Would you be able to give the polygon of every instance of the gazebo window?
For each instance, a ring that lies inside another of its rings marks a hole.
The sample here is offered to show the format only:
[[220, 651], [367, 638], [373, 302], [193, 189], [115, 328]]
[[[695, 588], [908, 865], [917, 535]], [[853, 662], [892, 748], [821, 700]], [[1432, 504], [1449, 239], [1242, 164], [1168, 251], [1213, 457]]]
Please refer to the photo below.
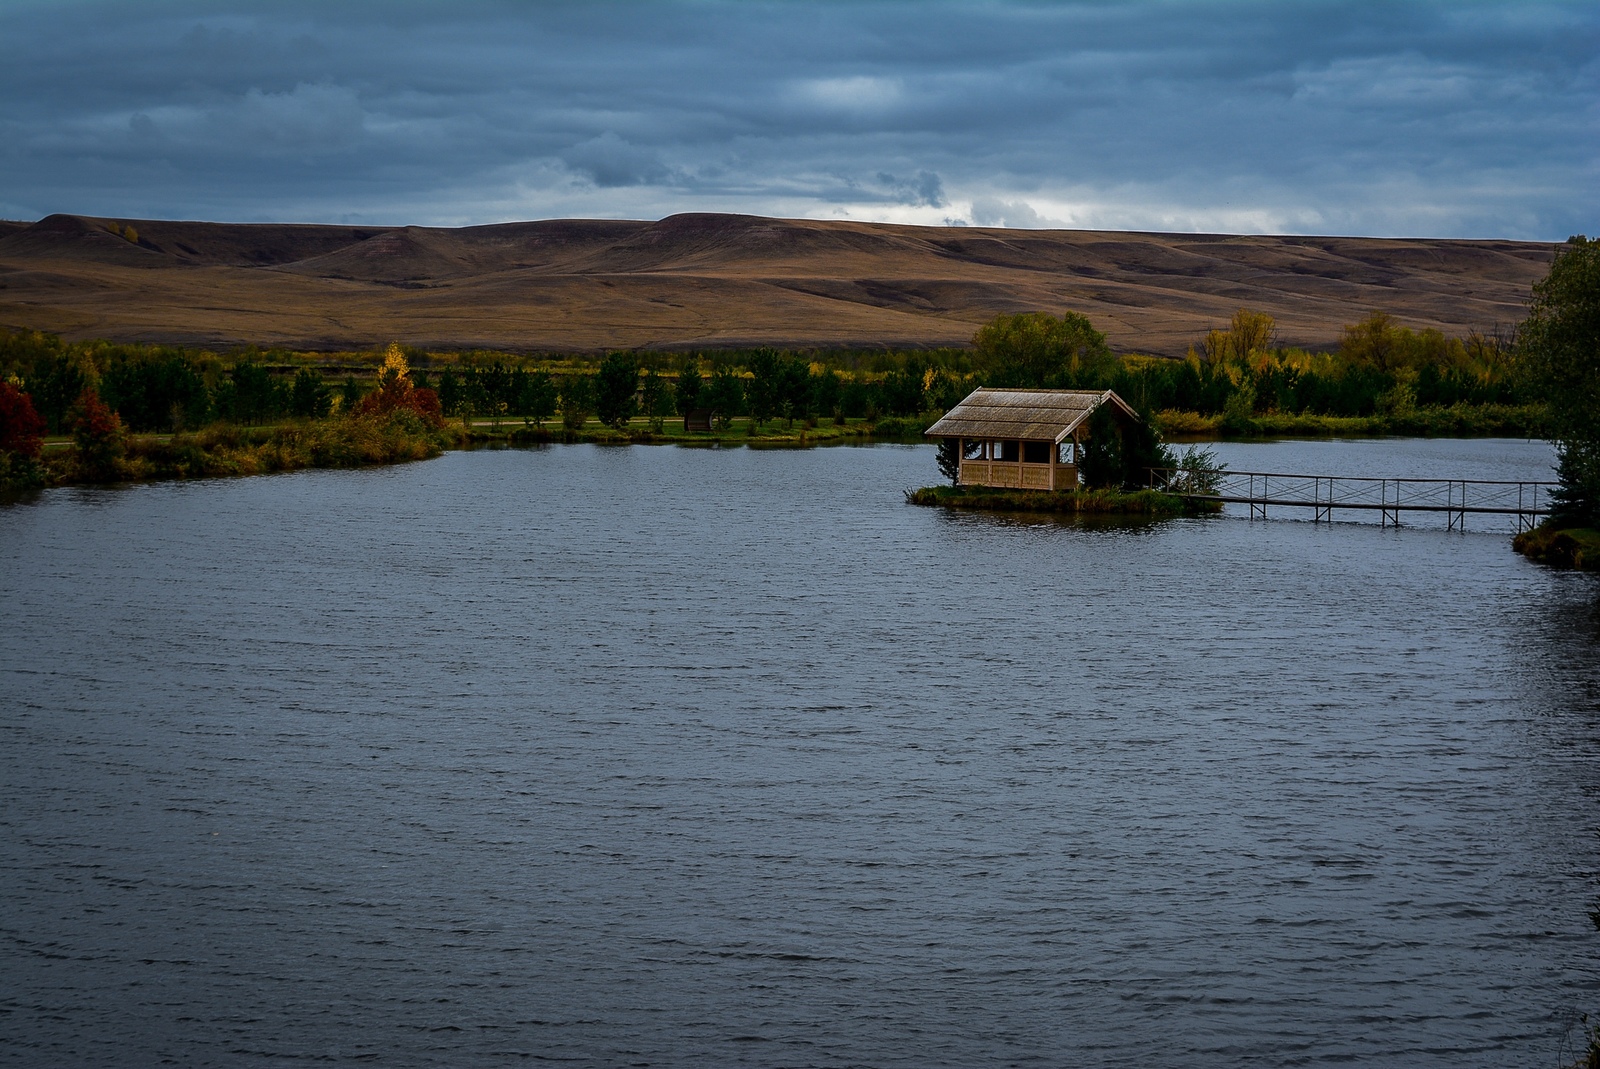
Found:
[[1051, 443], [1036, 441], [1025, 441], [1023, 445], [1023, 459], [1025, 463], [1049, 464], [1050, 456], [1049, 451]]
[[1075, 452], [1075, 443], [1070, 439], [1060, 442], [1058, 448], [1058, 463], [1066, 465], [1075, 465], [1077, 462]]
[[1017, 462], [1019, 455], [1019, 440], [1011, 440], [999, 440], [991, 443], [991, 459], [1003, 462]]
[[984, 444], [983, 439], [962, 439], [962, 459], [967, 460], [983, 460]]

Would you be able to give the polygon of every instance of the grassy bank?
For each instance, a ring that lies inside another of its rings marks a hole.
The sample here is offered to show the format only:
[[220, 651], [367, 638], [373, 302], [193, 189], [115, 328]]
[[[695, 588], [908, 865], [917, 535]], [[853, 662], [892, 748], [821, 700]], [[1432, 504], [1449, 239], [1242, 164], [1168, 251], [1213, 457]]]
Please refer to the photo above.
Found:
[[1209, 502], [1192, 502], [1180, 497], [1149, 490], [1123, 491], [1106, 489], [1066, 491], [1018, 490], [985, 487], [932, 486], [907, 493], [907, 502], [916, 505], [1003, 512], [1025, 512], [1073, 515], [1137, 516], [1159, 518], [1220, 512], [1221, 505]]
[[37, 462], [12, 457], [0, 470], [0, 490], [15, 492], [54, 486], [253, 475], [313, 468], [352, 468], [426, 459], [465, 442], [465, 433], [458, 427], [434, 428], [410, 413], [399, 412], [384, 416], [357, 416], [256, 428], [219, 425], [195, 433], [166, 436], [128, 436], [88, 451], [73, 445], [46, 450]]
[[1236, 414], [1207, 415], [1191, 411], [1164, 410], [1156, 414], [1156, 423], [1166, 436], [1205, 438], [1296, 437], [1494, 437], [1537, 438], [1546, 435], [1546, 409], [1539, 405], [1460, 405], [1423, 407], [1385, 414], [1355, 417], [1269, 412], [1246, 417]]
[[1600, 571], [1600, 532], [1592, 528], [1569, 528], [1559, 529], [1542, 526], [1518, 534], [1513, 541], [1513, 549], [1532, 560], [1555, 568]]
[[469, 425], [471, 441], [484, 443], [531, 444], [551, 443], [741, 445], [799, 447], [850, 442], [882, 441], [887, 442], [925, 441], [921, 432], [938, 418], [933, 413], [919, 418], [884, 417], [876, 420], [848, 419], [842, 422], [794, 421], [773, 420], [761, 424], [744, 417], [733, 419], [726, 429], [714, 431], [685, 431], [681, 420], [664, 420], [657, 429], [646, 419], [634, 419], [618, 429], [590, 420], [573, 429], [555, 421], [539, 426], [507, 421], [472, 420]]

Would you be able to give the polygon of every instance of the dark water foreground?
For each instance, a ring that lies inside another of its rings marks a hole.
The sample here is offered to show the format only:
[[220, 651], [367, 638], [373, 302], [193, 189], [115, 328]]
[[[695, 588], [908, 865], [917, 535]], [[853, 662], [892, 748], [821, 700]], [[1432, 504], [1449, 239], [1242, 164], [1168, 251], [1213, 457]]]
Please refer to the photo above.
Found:
[[1083, 526], [906, 507], [899, 490], [932, 481], [928, 447], [780, 452], [578, 447], [464, 454], [400, 468], [50, 494], [0, 512], [0, 1062], [23, 1065], [284, 1064], [505, 1065], [529, 1058], [580, 1065], [1300, 1065], [1493, 1066], [1554, 1064], [1566, 1025], [1600, 1006], [1600, 937], [1584, 914], [1600, 888], [1600, 581], [1530, 566], [1496, 535], [1219, 518], [1130, 527]]

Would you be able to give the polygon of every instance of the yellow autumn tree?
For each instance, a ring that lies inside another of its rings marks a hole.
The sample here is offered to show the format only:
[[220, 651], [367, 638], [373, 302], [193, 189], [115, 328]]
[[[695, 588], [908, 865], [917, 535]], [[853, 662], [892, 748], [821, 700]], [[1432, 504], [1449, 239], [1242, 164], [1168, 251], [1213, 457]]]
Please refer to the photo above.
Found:
[[1213, 364], [1231, 361], [1250, 363], [1253, 355], [1258, 356], [1270, 353], [1275, 347], [1277, 334], [1275, 321], [1272, 315], [1241, 307], [1234, 312], [1227, 330], [1210, 330], [1203, 343], [1207, 362]]
[[[375, 390], [361, 400], [358, 411], [386, 413], [402, 408], [413, 408], [419, 395], [410, 376], [409, 366], [402, 349], [398, 343], [391, 343], [385, 351], [384, 360], [377, 373]], [[438, 407], [435, 398], [431, 407]]]
[[403, 406], [414, 387], [410, 374], [408, 362], [400, 345], [396, 342], [391, 342], [385, 351], [384, 360], [377, 374], [376, 406], [380, 409], [386, 411]]

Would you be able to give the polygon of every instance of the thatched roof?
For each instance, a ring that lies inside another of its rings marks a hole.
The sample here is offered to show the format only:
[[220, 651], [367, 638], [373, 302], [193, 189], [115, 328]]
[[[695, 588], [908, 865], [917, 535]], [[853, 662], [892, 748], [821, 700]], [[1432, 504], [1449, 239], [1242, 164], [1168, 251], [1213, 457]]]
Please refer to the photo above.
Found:
[[1138, 419], [1136, 412], [1112, 391], [1090, 391], [977, 388], [926, 431], [927, 436], [999, 439], [1044, 440], [1059, 443], [1069, 437], [1102, 404], [1110, 403], [1123, 419]]

